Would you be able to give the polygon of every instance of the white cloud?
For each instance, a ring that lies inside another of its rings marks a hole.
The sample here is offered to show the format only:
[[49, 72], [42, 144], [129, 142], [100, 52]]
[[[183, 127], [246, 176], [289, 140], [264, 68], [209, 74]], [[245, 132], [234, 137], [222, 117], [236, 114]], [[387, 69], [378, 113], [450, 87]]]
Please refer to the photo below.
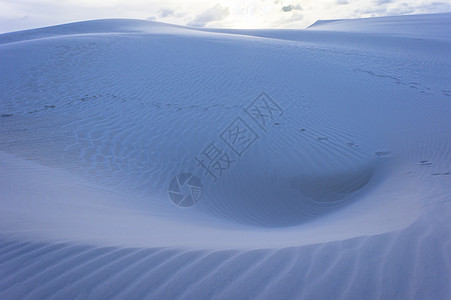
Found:
[[395, 1], [393, 0], [375, 0], [375, 4], [377, 5], [381, 5], [391, 3]]
[[220, 21], [224, 19], [231, 14], [228, 7], [223, 7], [219, 4], [216, 4], [216, 5], [204, 11], [198, 15], [191, 21], [187, 24], [188, 26], [199, 27], [204, 27], [209, 23], [217, 21]]
[[282, 8], [281, 8], [283, 12], [289, 12], [297, 10], [302, 10], [302, 8], [299, 4], [295, 5], [291, 4], [291, 5], [282, 6]]
[[159, 17], [165, 18], [170, 16], [174, 16], [175, 15], [175, 11], [171, 9], [167, 9], [168, 8], [164, 9], [160, 9], [159, 13], [158, 14]]

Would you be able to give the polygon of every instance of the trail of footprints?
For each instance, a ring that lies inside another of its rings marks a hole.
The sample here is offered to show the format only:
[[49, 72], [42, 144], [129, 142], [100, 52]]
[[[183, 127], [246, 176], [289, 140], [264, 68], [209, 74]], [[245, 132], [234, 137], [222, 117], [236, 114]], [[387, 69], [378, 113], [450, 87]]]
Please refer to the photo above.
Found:
[[[434, 164], [430, 161], [426, 160], [422, 160], [418, 163], [420, 166], [424, 166], [429, 167], [433, 165]], [[451, 175], [451, 171], [446, 171], [444, 172], [437, 172], [431, 174], [434, 176], [444, 176]]]
[[[390, 156], [391, 153], [388, 151], [377, 151], [373, 153], [376, 157], [386, 157]], [[345, 143], [346, 146], [350, 148], [359, 148], [359, 145], [354, 142], [351, 142], [349, 141]], [[315, 137], [315, 140], [320, 142], [329, 140], [329, 137], [325, 136], [321, 136], [319, 137]], [[305, 128], [300, 128], [302, 129], [297, 129], [298, 132], [302, 133], [307, 132], [307, 129]]]
[[[377, 157], [383, 158], [384, 157], [388, 157], [392, 154], [388, 151], [377, 151], [373, 154]], [[434, 176], [444, 176], [451, 175], [451, 171], [446, 171], [444, 172], [437, 172], [431, 174]], [[422, 160], [417, 163], [421, 166], [432, 166], [432, 162], [428, 160]], [[357, 148], [359, 147], [356, 143], [352, 142], [347, 142], [346, 145], [352, 148]], [[326, 141], [330, 139], [327, 137], [316, 137], [315, 140], [320, 141]], [[305, 132], [308, 130], [304, 128], [300, 128], [302, 129], [298, 129], [298, 132]]]

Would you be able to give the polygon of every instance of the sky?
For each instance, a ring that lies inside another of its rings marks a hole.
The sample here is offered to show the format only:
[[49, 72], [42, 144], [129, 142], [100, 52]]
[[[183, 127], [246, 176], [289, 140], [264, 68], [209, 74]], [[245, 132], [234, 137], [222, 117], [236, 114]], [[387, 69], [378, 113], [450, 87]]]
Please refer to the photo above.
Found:
[[451, 0], [322, 0], [219, 0], [215, 1], [203, 0], [87, 0], [0, 0], [0, 33], [8, 32], [86, 20], [110, 18], [125, 18], [144, 19], [168, 23], [198, 27], [237, 28], [305, 28], [317, 20], [355, 18], [408, 14], [447, 12], [451, 12]]

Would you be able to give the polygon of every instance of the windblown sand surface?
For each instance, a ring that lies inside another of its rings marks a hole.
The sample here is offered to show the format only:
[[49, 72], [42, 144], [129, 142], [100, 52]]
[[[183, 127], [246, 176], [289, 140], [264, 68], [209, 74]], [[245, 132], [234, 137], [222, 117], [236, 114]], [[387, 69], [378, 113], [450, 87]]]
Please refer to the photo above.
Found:
[[[203, 30], [138, 20], [95, 20], [0, 35], [0, 298], [5, 299], [353, 299], [451, 299], [451, 14], [424, 15], [318, 22], [306, 30]], [[214, 155], [217, 161], [207, 170], [201, 165]]]

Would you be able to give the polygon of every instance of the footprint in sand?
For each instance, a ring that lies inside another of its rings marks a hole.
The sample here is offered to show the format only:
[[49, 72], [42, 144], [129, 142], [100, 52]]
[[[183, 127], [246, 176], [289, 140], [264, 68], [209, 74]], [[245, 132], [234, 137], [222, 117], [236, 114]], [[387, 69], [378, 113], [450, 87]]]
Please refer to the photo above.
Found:
[[434, 173], [431, 175], [435, 176], [439, 176], [444, 175], [442, 176], [451, 175], [451, 172], [443, 172], [441, 173]]
[[386, 151], [377, 151], [379, 152], [375, 152], [374, 154], [379, 157], [382, 157], [390, 155], [390, 152]]

